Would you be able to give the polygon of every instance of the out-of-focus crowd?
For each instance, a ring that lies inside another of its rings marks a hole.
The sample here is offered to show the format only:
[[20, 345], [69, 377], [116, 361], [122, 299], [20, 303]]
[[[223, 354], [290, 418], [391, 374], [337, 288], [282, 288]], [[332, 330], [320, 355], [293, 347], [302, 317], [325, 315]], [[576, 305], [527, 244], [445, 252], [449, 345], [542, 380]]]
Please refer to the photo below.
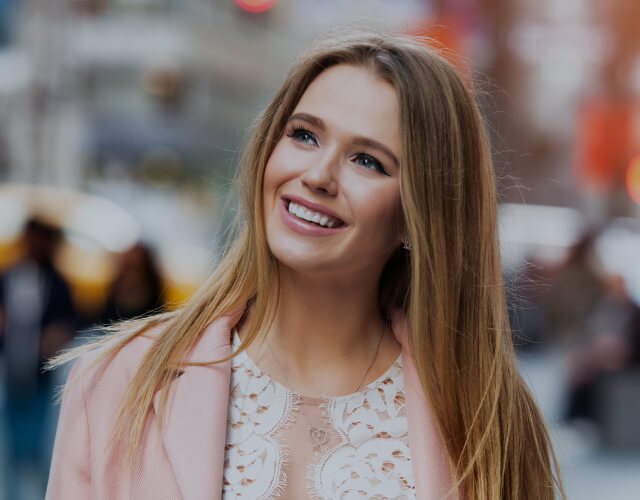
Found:
[[547, 381], [557, 386], [546, 391], [561, 393], [560, 405], [546, 417], [558, 419], [595, 434], [600, 445], [617, 450], [638, 450], [640, 446], [640, 432], [635, 424], [640, 417], [640, 301], [637, 258], [640, 253], [640, 225], [636, 219], [622, 217], [599, 228], [585, 231], [560, 259], [553, 262], [533, 256], [517, 270], [506, 274], [507, 293], [514, 343], [519, 356], [525, 360], [543, 353], [561, 356], [560, 378]]
[[2, 407], [0, 413], [4, 427], [1, 434], [3, 443], [4, 499], [23, 498], [20, 488], [27, 485], [42, 496], [47, 478], [57, 409], [53, 404], [57, 385], [62, 380], [55, 373], [44, 369], [46, 361], [63, 349], [73, 345], [78, 332], [101, 333], [100, 326], [142, 315], [152, 311], [161, 311], [165, 304], [162, 278], [150, 248], [141, 242], [114, 256], [115, 263], [114, 272], [101, 305], [88, 314], [75, 304], [70, 281], [56, 266], [56, 255], [64, 235], [61, 229], [44, 220], [33, 217], [27, 220], [21, 234], [15, 244], [17, 250], [14, 257], [0, 272], [0, 307], [1, 383]]

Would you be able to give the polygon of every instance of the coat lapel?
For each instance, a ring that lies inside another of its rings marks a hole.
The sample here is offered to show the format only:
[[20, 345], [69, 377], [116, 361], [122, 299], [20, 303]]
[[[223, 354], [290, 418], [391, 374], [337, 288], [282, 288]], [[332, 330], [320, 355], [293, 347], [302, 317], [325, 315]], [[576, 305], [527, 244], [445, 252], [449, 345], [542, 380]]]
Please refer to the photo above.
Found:
[[[169, 401], [168, 410], [162, 431], [163, 441], [168, 459], [171, 465], [184, 500], [208, 500], [221, 497], [231, 363], [227, 362], [204, 367], [188, 365], [174, 383], [172, 396]], [[230, 333], [242, 314], [241, 309], [224, 316], [209, 325], [194, 348], [189, 358], [190, 362], [207, 362], [223, 358], [231, 354]], [[154, 399], [154, 410], [158, 411], [159, 394]]]
[[408, 331], [405, 319], [401, 314], [395, 314], [393, 319], [392, 328], [395, 336], [402, 346], [402, 357], [410, 449], [416, 490], [416, 498], [420, 500], [438, 500], [448, 498], [452, 485], [451, 470], [448, 458], [433, 416], [423, 390], [410, 349], [408, 338]]

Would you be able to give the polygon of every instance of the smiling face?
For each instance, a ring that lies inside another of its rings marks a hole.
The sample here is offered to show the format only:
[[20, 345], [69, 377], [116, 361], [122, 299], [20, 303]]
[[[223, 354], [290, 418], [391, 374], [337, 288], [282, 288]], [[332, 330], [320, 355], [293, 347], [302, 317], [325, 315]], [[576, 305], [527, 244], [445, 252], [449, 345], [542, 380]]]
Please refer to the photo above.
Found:
[[364, 67], [340, 64], [325, 70], [309, 85], [286, 124], [284, 132], [265, 167], [263, 190], [263, 207], [267, 241], [273, 254], [281, 264], [299, 271], [344, 274], [380, 272], [391, 253], [400, 245], [404, 234], [404, 226], [401, 212], [398, 160], [401, 154], [400, 122], [396, 91], [391, 85]]

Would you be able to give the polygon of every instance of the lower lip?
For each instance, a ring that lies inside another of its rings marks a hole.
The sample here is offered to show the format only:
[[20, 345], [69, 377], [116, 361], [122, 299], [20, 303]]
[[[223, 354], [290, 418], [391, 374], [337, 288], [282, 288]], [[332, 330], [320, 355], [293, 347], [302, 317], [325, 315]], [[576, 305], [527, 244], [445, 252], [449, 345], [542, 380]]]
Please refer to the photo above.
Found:
[[301, 219], [290, 213], [289, 214], [288, 207], [289, 201], [285, 200], [281, 200], [281, 214], [283, 221], [287, 227], [296, 232], [301, 234], [313, 236], [325, 236], [335, 234], [344, 230], [348, 226], [344, 225], [334, 228], [324, 227]]

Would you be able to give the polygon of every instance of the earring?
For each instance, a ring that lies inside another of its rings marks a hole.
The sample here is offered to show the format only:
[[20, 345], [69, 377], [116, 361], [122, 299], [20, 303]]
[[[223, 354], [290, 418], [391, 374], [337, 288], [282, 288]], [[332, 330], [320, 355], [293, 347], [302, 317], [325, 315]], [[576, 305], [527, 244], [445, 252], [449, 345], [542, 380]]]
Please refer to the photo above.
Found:
[[403, 241], [402, 247], [406, 250], [409, 251], [411, 250], [411, 246], [410, 241], [408, 235]]

